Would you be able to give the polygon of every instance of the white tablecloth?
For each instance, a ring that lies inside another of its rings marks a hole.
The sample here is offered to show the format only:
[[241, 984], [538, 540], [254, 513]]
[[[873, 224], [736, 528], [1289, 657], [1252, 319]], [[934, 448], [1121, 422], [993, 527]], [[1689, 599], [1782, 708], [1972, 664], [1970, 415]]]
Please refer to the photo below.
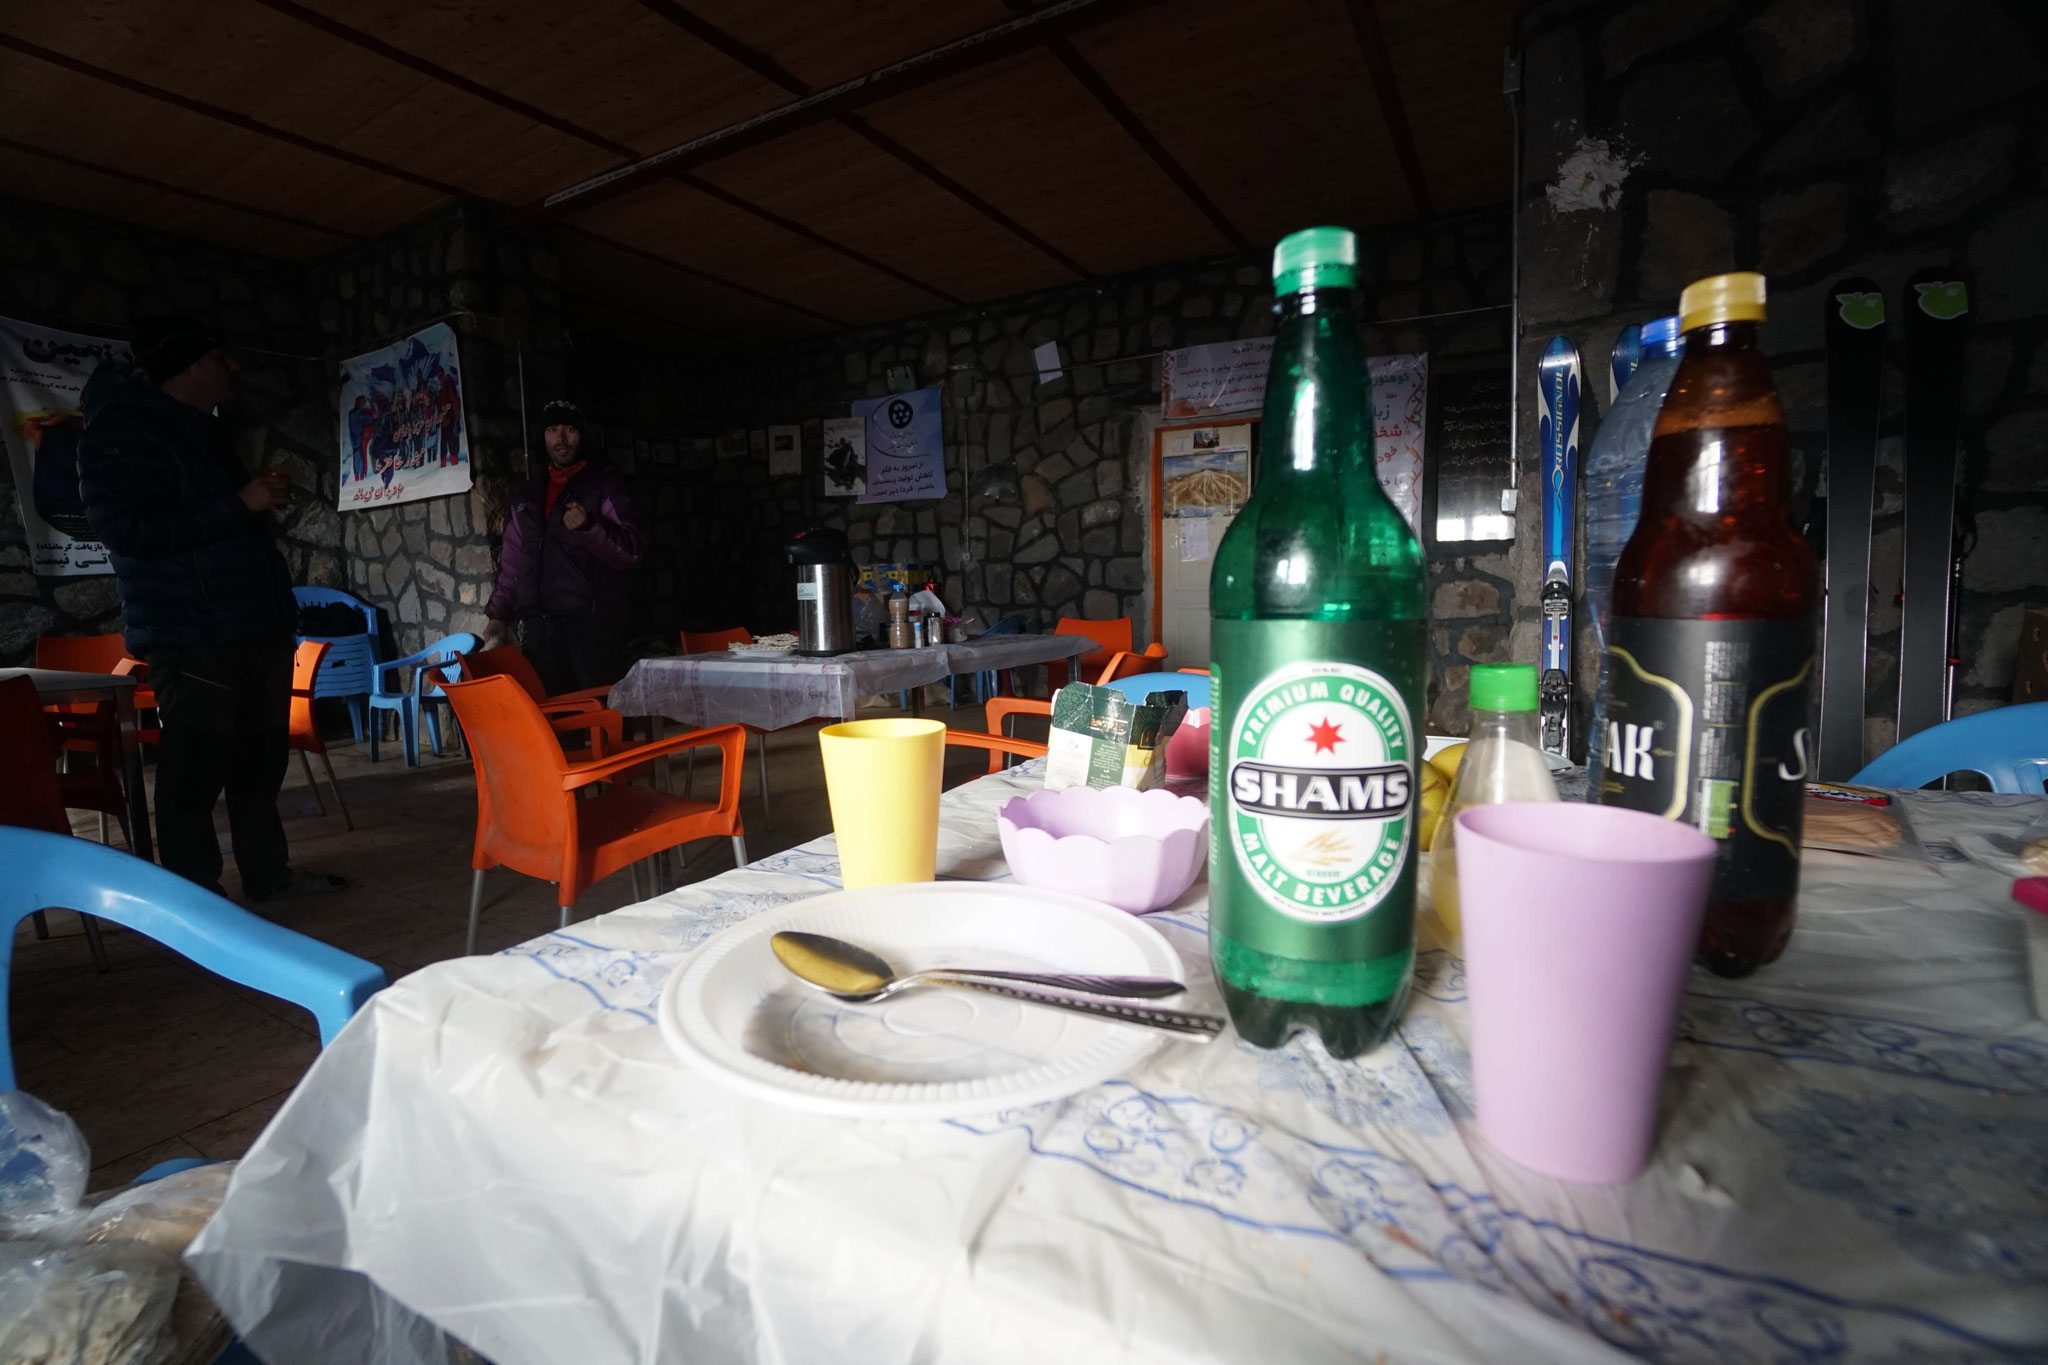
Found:
[[[953, 1123], [877, 1124], [817, 1118], [738, 1096], [673, 1058], [654, 1025], [658, 989], [692, 948], [729, 923], [837, 885], [829, 838], [489, 957], [436, 964], [379, 993], [333, 1044], [242, 1163], [224, 1208], [193, 1247], [191, 1261], [249, 1341], [273, 1362], [443, 1360], [437, 1324], [501, 1365], [633, 1362], [1159, 1362], [1949, 1360], [2036, 1358], [2048, 1345], [2048, 1029], [2028, 1013], [2018, 918], [2002, 879], [1981, 869], [1808, 854], [1793, 948], [1781, 962], [1747, 981], [1692, 979], [1653, 1168], [1625, 1188], [1574, 1187], [1526, 1172], [1490, 1153], [1473, 1128], [1460, 960], [1425, 943], [1416, 995], [1394, 1042], [1355, 1064], [1334, 1062], [1310, 1040], [1265, 1053], [1235, 1042], [1168, 1046], [1138, 1070], [1064, 1101]], [[1034, 779], [1035, 763], [949, 793], [942, 828], [942, 876], [1002, 877], [991, 812]], [[2038, 799], [1913, 797], [1922, 837], [2017, 829]], [[1154, 920], [1187, 958], [1197, 1007], [1211, 1007], [1202, 887]]]
[[660, 715], [692, 727], [739, 723], [772, 730], [813, 718], [852, 719], [860, 696], [895, 692], [981, 671], [1009, 669], [1073, 658], [1096, 647], [1095, 642], [1079, 635], [997, 635], [912, 650], [872, 650], [824, 658], [754, 658], [726, 653], [641, 659], [610, 692], [608, 705], [628, 716]]

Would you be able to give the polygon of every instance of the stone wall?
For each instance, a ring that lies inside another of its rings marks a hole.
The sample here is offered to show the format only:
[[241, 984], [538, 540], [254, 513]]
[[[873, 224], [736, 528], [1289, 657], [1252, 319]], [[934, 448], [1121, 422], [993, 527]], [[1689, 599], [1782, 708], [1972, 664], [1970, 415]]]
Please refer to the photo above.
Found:
[[[474, 484], [470, 493], [343, 513], [349, 590], [380, 609], [393, 657], [411, 652], [452, 631], [481, 631], [509, 498], [529, 472], [521, 403], [536, 413], [561, 384], [562, 348], [554, 256], [543, 242], [513, 231], [488, 212], [464, 205], [310, 271], [307, 287], [324, 347], [335, 362], [397, 340], [436, 322], [449, 322], [459, 338]], [[332, 432], [334, 408], [330, 399], [326, 421]], [[330, 385], [339, 371], [329, 364]]]
[[[1263, 256], [1169, 267], [921, 318], [833, 339], [710, 362], [630, 355], [599, 338], [577, 338], [571, 382], [613, 433], [676, 443], [678, 464], [636, 468], [634, 483], [654, 511], [658, 545], [642, 584], [653, 589], [648, 631], [746, 624], [757, 631], [789, 628], [793, 608], [780, 548], [790, 533], [814, 522], [846, 530], [857, 561], [923, 561], [943, 566], [950, 603], [992, 619], [1018, 611], [1047, 629], [1058, 616], [1134, 617], [1142, 640], [1149, 615], [1149, 437], [1159, 412], [1160, 351], [1272, 332], [1268, 263]], [[1367, 235], [1361, 274], [1372, 318], [1450, 315], [1367, 328], [1371, 353], [1429, 351], [1434, 362], [1507, 355], [1509, 271], [1506, 224], [1499, 215], [1469, 215]], [[751, 457], [720, 458], [696, 445], [725, 433], [846, 414], [850, 401], [890, 393], [889, 369], [907, 367], [914, 386], [942, 385], [949, 496], [932, 502], [865, 505], [820, 496], [816, 429], [808, 428], [803, 476], [773, 480]], [[1469, 663], [1502, 657], [1512, 616], [1514, 575], [1504, 554], [1449, 554], [1431, 549], [1431, 590], [1443, 619], [1436, 633], [1437, 723], [1463, 727], [1463, 674]], [[1064, 375], [1041, 384], [1031, 350], [1045, 341], [1059, 342]], [[1015, 496], [984, 496], [992, 471], [1014, 475]]]
[[[289, 472], [298, 504], [280, 518], [281, 544], [296, 583], [341, 585], [341, 524], [334, 510], [333, 420], [328, 374], [299, 270], [9, 197], [0, 198], [0, 315], [88, 334], [127, 338], [138, 316], [178, 310], [219, 326], [242, 366], [240, 401], [222, 417], [233, 452], [251, 473], [272, 467]], [[38, 634], [94, 634], [121, 629], [119, 591], [112, 575], [59, 578], [32, 575], [11, 469], [0, 459], [0, 667], [30, 662]]]
[[[1536, 7], [1529, 24], [1522, 216], [1525, 234], [1523, 375], [1551, 334], [1570, 336], [1591, 366], [1602, 365], [1620, 327], [1675, 311], [1677, 291], [1696, 277], [1737, 268], [1765, 271], [1773, 294], [1764, 338], [1786, 406], [1795, 453], [1798, 515], [1822, 488], [1825, 435], [1824, 296], [1835, 280], [1864, 275], [1884, 289], [1891, 341], [1872, 566], [1866, 754], [1881, 752], [1895, 737], [1903, 485], [1901, 451], [1901, 291], [1908, 275], [1927, 265], [1961, 270], [1971, 282], [1973, 305], [1958, 504], [1975, 518], [1975, 546], [1963, 563], [1958, 714], [2009, 700], [2022, 610], [2048, 597], [2048, 276], [2040, 257], [2047, 238], [2048, 12], [2032, 0], [1803, 0], [1594, 3], [1554, 0]], [[1513, 652], [1529, 658], [1538, 635], [1536, 558], [1519, 554]], [[1533, 492], [1524, 491], [1518, 546], [1534, 546], [1541, 517]], [[1582, 634], [1579, 682], [1590, 697], [1594, 660]], [[1524, 461], [1534, 460], [1534, 422], [1524, 420]]]

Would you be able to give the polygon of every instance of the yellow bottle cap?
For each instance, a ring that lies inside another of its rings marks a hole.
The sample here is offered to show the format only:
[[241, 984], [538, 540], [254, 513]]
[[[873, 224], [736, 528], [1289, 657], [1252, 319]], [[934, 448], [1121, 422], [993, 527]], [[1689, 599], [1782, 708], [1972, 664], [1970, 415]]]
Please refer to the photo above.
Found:
[[1763, 321], [1766, 316], [1766, 281], [1764, 275], [1754, 272], [1734, 272], [1703, 278], [1686, 287], [1682, 292], [1680, 302], [1681, 330], [1687, 332], [1710, 324], [1741, 321]]

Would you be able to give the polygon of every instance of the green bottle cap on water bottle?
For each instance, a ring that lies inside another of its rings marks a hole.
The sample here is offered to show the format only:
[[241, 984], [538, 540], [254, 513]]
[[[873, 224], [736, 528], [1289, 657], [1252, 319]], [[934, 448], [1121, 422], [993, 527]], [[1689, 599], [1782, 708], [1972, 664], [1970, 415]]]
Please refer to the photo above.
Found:
[[1273, 262], [1274, 290], [1277, 297], [1313, 288], [1350, 288], [1356, 285], [1357, 243], [1354, 232], [1340, 227], [1316, 227], [1295, 232], [1281, 239], [1275, 247]]
[[1476, 664], [1471, 669], [1469, 685], [1469, 705], [1471, 709], [1508, 712], [1529, 712], [1538, 710], [1538, 672], [1533, 664]]

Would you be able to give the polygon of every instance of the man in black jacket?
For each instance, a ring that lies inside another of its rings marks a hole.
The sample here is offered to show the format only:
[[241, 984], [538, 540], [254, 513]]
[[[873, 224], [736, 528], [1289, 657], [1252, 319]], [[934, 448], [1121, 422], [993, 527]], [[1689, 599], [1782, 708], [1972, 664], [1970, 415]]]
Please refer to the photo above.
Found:
[[292, 873], [277, 799], [286, 769], [296, 612], [289, 573], [274, 543], [270, 511], [291, 505], [288, 480], [275, 470], [247, 480], [220, 439], [212, 413], [234, 396], [238, 367], [212, 330], [187, 318], [143, 322], [134, 341], [135, 363], [103, 361], [84, 390], [85, 430], [79, 453], [80, 485], [88, 524], [108, 549], [121, 591], [127, 649], [149, 664], [163, 732], [157, 756], [156, 813], [159, 852], [163, 866], [217, 893], [223, 863], [211, 812], [225, 788], [236, 864], [246, 897], [255, 901], [340, 888], [338, 877]]

